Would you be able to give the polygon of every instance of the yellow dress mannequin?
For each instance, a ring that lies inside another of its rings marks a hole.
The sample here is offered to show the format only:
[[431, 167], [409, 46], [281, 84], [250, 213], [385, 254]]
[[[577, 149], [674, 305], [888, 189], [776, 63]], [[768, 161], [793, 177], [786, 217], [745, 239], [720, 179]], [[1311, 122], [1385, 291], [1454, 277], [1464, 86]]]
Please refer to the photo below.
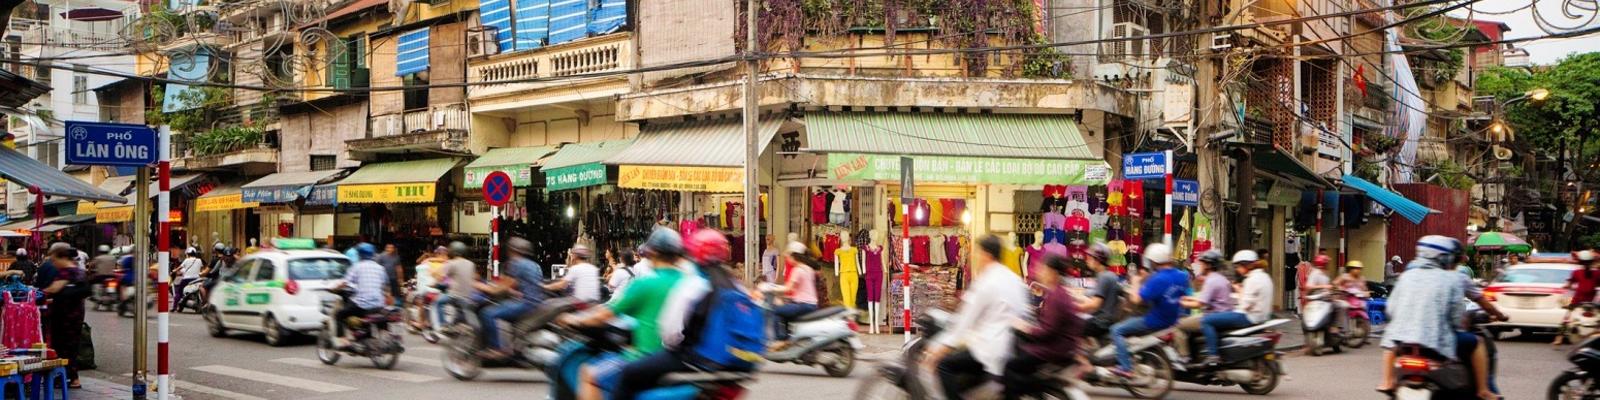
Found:
[[857, 309], [856, 301], [861, 271], [858, 256], [861, 250], [853, 246], [848, 233], [841, 233], [842, 246], [835, 251], [836, 272], [842, 296], [841, 303], [844, 307], [851, 309]]

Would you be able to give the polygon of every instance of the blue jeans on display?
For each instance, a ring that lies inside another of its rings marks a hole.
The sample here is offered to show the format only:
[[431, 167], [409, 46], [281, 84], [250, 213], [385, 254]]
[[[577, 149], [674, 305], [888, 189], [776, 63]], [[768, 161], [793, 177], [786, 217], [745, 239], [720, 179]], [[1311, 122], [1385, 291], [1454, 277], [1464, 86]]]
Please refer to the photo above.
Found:
[[1138, 336], [1152, 333], [1158, 330], [1147, 327], [1142, 316], [1127, 319], [1112, 326], [1110, 336], [1114, 344], [1116, 352], [1116, 356], [1119, 368], [1125, 371], [1131, 371], [1133, 368], [1132, 356], [1129, 350], [1126, 338], [1129, 336]]
[[1220, 331], [1238, 329], [1248, 327], [1253, 325], [1246, 314], [1237, 312], [1218, 312], [1204, 315], [1201, 320], [1201, 325], [1206, 343], [1206, 355], [1220, 356]]
[[778, 318], [775, 319], [774, 334], [778, 340], [785, 340], [789, 339], [789, 335], [787, 325], [788, 321], [815, 311], [819, 308], [816, 304], [794, 303], [780, 305], [775, 307], [772, 311]]
[[509, 320], [517, 318], [536, 309], [537, 305], [529, 302], [521, 301], [516, 301], [493, 305], [482, 310], [481, 315], [484, 336], [486, 340], [487, 348], [494, 349], [500, 349], [500, 339], [497, 327], [497, 320]]

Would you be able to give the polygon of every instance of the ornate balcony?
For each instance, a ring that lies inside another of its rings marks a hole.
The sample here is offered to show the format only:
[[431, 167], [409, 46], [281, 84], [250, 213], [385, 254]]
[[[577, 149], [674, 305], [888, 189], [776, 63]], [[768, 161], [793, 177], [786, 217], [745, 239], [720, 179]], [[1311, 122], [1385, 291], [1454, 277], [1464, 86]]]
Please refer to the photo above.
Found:
[[418, 151], [466, 152], [467, 137], [470, 121], [465, 103], [454, 103], [390, 114], [372, 116], [369, 121], [368, 137], [346, 141], [346, 145], [353, 153], [399, 153]]
[[[503, 81], [548, 78], [629, 70], [637, 67], [630, 32], [622, 32], [532, 50], [506, 53], [469, 60], [469, 80], [474, 82]], [[574, 86], [580, 86], [589, 98], [602, 97], [608, 93], [592, 91], [611, 89], [617, 94], [627, 92], [627, 78], [619, 75], [577, 81], [565, 80], [558, 82], [523, 82], [473, 86], [467, 95], [474, 101], [484, 100], [525, 102], [529, 101], [550, 103], [567, 101], [558, 97], [574, 95]]]

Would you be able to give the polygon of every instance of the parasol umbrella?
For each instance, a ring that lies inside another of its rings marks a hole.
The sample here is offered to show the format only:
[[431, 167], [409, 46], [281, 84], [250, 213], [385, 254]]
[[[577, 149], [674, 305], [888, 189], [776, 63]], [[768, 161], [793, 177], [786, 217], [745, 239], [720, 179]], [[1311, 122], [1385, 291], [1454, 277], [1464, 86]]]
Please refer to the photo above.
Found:
[[123, 12], [99, 7], [84, 7], [60, 13], [61, 17], [69, 20], [90, 22], [115, 20], [124, 17]]
[[1526, 253], [1531, 251], [1532, 247], [1524, 240], [1514, 235], [1501, 232], [1484, 232], [1479, 234], [1473, 242], [1472, 247], [1477, 251], [1501, 251], [1515, 253]]

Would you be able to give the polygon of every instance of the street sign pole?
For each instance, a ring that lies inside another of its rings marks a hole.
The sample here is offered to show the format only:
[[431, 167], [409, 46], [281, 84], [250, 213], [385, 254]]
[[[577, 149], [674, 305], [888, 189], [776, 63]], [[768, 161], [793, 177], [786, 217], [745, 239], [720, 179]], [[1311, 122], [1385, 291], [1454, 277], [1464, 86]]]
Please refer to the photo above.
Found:
[[1164, 202], [1164, 221], [1163, 242], [1169, 246], [1173, 246], [1173, 229], [1172, 225], [1173, 203], [1173, 152], [1170, 150], [1166, 150], [1164, 160], [1164, 189], [1165, 193]]
[[136, 176], [136, 195], [134, 211], [134, 251], [135, 256], [133, 270], [128, 273], [134, 273], [135, 303], [131, 306], [134, 310], [134, 357], [132, 389], [134, 399], [139, 400], [145, 399], [148, 379], [147, 358], [148, 347], [147, 309], [143, 306], [147, 303], [148, 267], [150, 263], [149, 240], [150, 230], [149, 185], [150, 179], [148, 167], [139, 167]]
[[482, 189], [485, 200], [491, 207], [490, 259], [489, 263], [490, 275], [496, 278], [500, 277], [501, 253], [500, 227], [502, 206], [508, 203], [514, 197], [515, 185], [509, 174], [503, 171], [495, 171], [484, 177]]
[[[157, 284], [158, 295], [157, 336], [157, 392], [159, 400], [168, 400], [174, 391], [170, 380], [169, 355], [170, 287], [170, 225], [171, 221], [170, 204], [170, 128], [164, 126], [158, 133], [157, 151], [159, 160], [157, 164], [158, 182], [157, 218], [159, 222], [157, 232], [158, 267]], [[148, 197], [140, 197], [141, 202]]]
[[914, 180], [914, 163], [911, 157], [901, 157], [901, 211], [903, 215], [902, 224], [901, 250], [902, 270], [902, 288], [903, 296], [902, 309], [903, 341], [908, 344], [911, 340], [912, 329], [911, 300], [912, 296], [911, 273], [911, 236], [908, 229], [912, 223], [912, 203], [915, 199]]

